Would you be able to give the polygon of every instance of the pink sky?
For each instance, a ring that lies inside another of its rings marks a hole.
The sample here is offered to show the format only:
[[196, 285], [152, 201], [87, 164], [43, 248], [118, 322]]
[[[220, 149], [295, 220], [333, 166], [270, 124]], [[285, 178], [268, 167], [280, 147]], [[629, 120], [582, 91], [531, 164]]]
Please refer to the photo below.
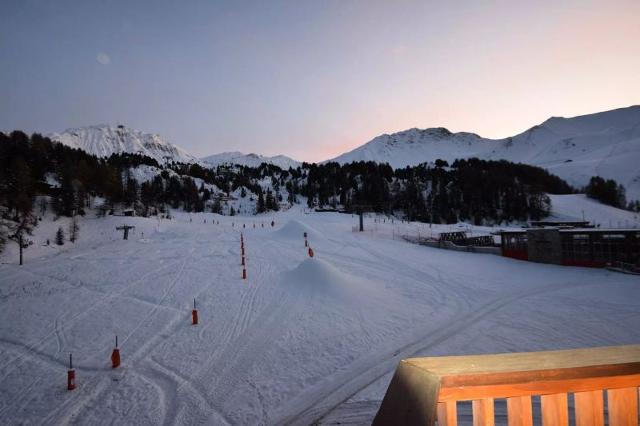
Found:
[[485, 137], [498, 138], [514, 135], [553, 116], [576, 116], [640, 103], [640, 0], [505, 1], [351, 0], [247, 2], [226, 1], [154, 2], [153, 8], [143, 2], [114, 1], [110, 2], [10, 2], [3, 10], [0, 28], [0, 94], [0, 129], [48, 132], [99, 123], [121, 123], [140, 130], [157, 133], [199, 157], [225, 151], [253, 152], [268, 155], [284, 154], [307, 162], [324, 160], [361, 145], [379, 135], [408, 129], [442, 126], [454, 131], [471, 131]]
[[428, 54], [415, 46], [398, 48], [395, 54], [416, 67], [395, 89], [377, 102], [367, 103], [351, 117], [353, 121], [335, 133], [341, 135], [341, 141], [328, 142], [307, 155], [314, 160], [326, 159], [352, 149], [382, 133], [390, 133], [414, 127], [424, 128], [442, 126], [454, 131], [470, 131], [489, 138], [500, 138], [514, 135], [542, 122], [551, 116], [576, 116], [640, 103], [640, 2], [606, 2], [595, 2], [589, 7], [586, 1], [583, 8], [565, 10], [545, 22], [532, 26], [529, 18], [511, 16], [513, 20], [500, 26], [477, 26], [482, 15], [470, 14], [461, 21], [458, 28], [447, 34], [452, 40], [449, 60], [442, 54], [440, 66], [446, 69], [450, 77], [435, 86], [425, 66], [421, 66], [420, 57]]

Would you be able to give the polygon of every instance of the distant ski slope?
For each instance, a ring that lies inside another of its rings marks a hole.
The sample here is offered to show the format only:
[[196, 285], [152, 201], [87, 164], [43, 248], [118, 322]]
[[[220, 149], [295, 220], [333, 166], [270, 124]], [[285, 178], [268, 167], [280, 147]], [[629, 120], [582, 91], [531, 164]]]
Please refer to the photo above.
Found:
[[567, 195], [550, 195], [551, 201], [551, 214], [548, 220], [560, 220], [577, 221], [586, 220], [602, 228], [636, 228], [640, 229], [640, 214], [635, 212], [620, 209], [603, 204], [596, 200], [588, 198], [583, 194], [571, 194]]
[[257, 167], [263, 163], [272, 164], [286, 170], [290, 168], [296, 168], [301, 165], [301, 163], [286, 156], [281, 155], [270, 157], [265, 156], [252, 153], [248, 154], [244, 154], [240, 152], [225, 152], [223, 153], [217, 154], [202, 158], [201, 161], [206, 164], [214, 167], [223, 164], [237, 164], [252, 167]]

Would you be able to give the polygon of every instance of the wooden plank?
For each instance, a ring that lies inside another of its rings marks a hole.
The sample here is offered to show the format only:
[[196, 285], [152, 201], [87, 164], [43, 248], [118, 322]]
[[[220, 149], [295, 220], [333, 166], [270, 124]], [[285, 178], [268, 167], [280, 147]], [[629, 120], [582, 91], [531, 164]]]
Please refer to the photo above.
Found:
[[609, 417], [609, 426], [620, 426], [637, 425], [638, 419], [638, 392], [637, 387], [629, 387], [631, 388], [615, 389], [611, 389], [607, 390], [607, 394]]
[[494, 426], [494, 402], [493, 398], [486, 398], [478, 400], [473, 400], [472, 404], [473, 418], [473, 426]]
[[[463, 400], [476, 400], [541, 395], [547, 406], [561, 405], [553, 395], [571, 392], [587, 392], [603, 389], [636, 388], [640, 386], [640, 345], [622, 346], [541, 352], [462, 356], [418, 358], [403, 360], [398, 367], [374, 421], [374, 425], [396, 424], [401, 425], [435, 425], [439, 402]], [[613, 403], [628, 399], [624, 392], [619, 395], [613, 391]], [[566, 417], [566, 395], [564, 395], [565, 403], [560, 419], [560, 425]], [[480, 402], [474, 404], [479, 410], [484, 408], [484, 403]], [[635, 408], [637, 413], [637, 390]]]
[[440, 387], [439, 402], [450, 400], [473, 400], [487, 397], [500, 398], [507, 398], [516, 396], [539, 395], [563, 393], [583, 392], [604, 389], [636, 387], [640, 386], [640, 373], [635, 375], [586, 378], [566, 380], [536, 381], [518, 383], [472, 386], [463, 386], [450, 388]]
[[584, 392], [577, 392], [574, 394], [575, 404], [575, 412], [576, 426], [604, 426], [604, 405], [603, 390], [596, 390], [598, 391]]
[[459, 375], [540, 370], [563, 368], [590, 367], [588, 366], [634, 363], [640, 362], [640, 345], [626, 345], [594, 348], [552, 351], [517, 353], [510, 353], [483, 355], [412, 358], [404, 361], [417, 367], [430, 372], [441, 377], [452, 375]]
[[460, 374], [442, 377], [441, 384], [444, 387], [449, 387], [483, 385], [521, 383], [535, 381], [544, 381], [576, 379], [640, 374], [640, 357], [637, 362], [633, 362], [620, 364], [610, 364], [563, 368], [549, 368], [534, 370], [500, 372], [480, 374]]
[[457, 426], [457, 405], [455, 401], [449, 401], [444, 403], [438, 403], [437, 417], [439, 426]]
[[568, 417], [568, 399], [566, 393], [559, 393], [561, 394], [545, 395], [541, 396], [542, 422], [542, 426], [568, 426], [569, 422]]
[[507, 399], [507, 408], [508, 426], [532, 426], [533, 422], [531, 396], [523, 396], [521, 397], [512, 397]]

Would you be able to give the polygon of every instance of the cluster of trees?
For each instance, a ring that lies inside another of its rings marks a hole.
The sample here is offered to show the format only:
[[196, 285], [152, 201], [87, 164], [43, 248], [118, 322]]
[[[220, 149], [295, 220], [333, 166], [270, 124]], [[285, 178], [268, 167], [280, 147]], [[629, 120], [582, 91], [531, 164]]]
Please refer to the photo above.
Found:
[[310, 166], [306, 185], [301, 192], [307, 197], [309, 206], [341, 206], [348, 211], [366, 209], [384, 213], [400, 213], [412, 220], [451, 223], [459, 221], [471, 221], [478, 223], [538, 219], [549, 214], [549, 200], [545, 193], [569, 193], [573, 190], [566, 182], [537, 167], [500, 161], [485, 161], [477, 159], [455, 160], [451, 166], [445, 161], [437, 160], [434, 165], [423, 164], [415, 167], [393, 170], [389, 165], [370, 162], [362, 162], [343, 165], [332, 163]]
[[271, 190], [267, 190], [266, 198], [261, 190], [259, 192], [257, 200], [256, 213], [263, 213], [271, 210], [275, 211], [279, 210], [279, 205], [278, 201]]
[[605, 204], [620, 208], [627, 208], [625, 188], [614, 180], [610, 179], [606, 180], [599, 176], [593, 176], [590, 180], [584, 191], [588, 197], [595, 199]]

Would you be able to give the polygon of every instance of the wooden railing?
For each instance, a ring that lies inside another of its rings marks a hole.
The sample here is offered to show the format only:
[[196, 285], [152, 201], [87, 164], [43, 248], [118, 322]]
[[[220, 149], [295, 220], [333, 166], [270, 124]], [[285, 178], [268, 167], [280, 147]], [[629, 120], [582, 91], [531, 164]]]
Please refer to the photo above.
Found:
[[486, 355], [417, 358], [401, 360], [372, 425], [439, 425], [456, 426], [458, 421], [458, 401], [472, 401], [473, 425], [489, 426], [494, 424], [494, 402], [499, 399], [506, 399], [508, 426], [533, 425], [532, 397], [540, 400], [540, 420], [543, 426], [569, 425], [570, 411], [574, 417], [576, 426], [597, 425], [623, 426], [638, 425], [638, 404], [640, 380], [640, 345], [632, 345], [572, 350]]

